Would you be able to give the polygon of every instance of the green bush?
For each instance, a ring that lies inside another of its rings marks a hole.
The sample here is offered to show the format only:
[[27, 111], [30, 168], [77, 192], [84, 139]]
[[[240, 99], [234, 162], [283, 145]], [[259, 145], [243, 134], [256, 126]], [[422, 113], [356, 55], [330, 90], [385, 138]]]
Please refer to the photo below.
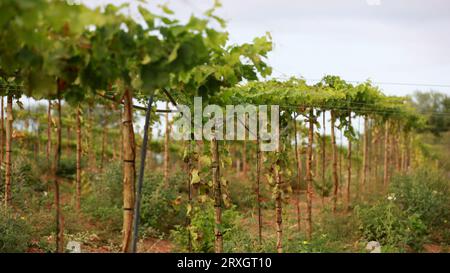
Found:
[[55, 220], [54, 209], [50, 209], [51, 207], [50, 202], [49, 205], [45, 207], [39, 208], [38, 210], [34, 210], [30, 211], [25, 215], [27, 223], [28, 223], [32, 230], [33, 238], [39, 238], [44, 236], [48, 236], [55, 232]]
[[[393, 178], [390, 187], [390, 193], [386, 198], [371, 206], [360, 206], [356, 208], [361, 234], [367, 240], [375, 240], [393, 249], [402, 249], [407, 245], [411, 247], [415, 250], [420, 250], [423, 244], [428, 241], [433, 230], [448, 230], [450, 210], [450, 197], [449, 182], [445, 175], [433, 170], [420, 169], [413, 173], [405, 175], [398, 175]], [[445, 233], [441, 237], [445, 237]]]
[[450, 183], [448, 179], [444, 174], [431, 170], [422, 169], [410, 175], [403, 175], [394, 177], [390, 189], [397, 199], [396, 202], [405, 213], [412, 215], [416, 215], [427, 225], [431, 228], [441, 227], [447, 225], [450, 220]]
[[12, 174], [11, 176], [12, 180], [12, 184], [13, 190], [17, 192], [21, 191], [29, 190], [29, 192], [40, 192], [46, 190], [47, 188], [44, 183], [40, 180], [39, 175], [32, 163], [27, 158], [19, 157], [14, 162], [12, 166]]
[[82, 193], [82, 211], [95, 220], [107, 223], [108, 229], [115, 231], [120, 231], [122, 227], [121, 225], [122, 221], [122, 169], [119, 163], [114, 163], [109, 165], [105, 168], [105, 172], [99, 176], [92, 175], [88, 176], [83, 175], [82, 184], [83, 188]]
[[[288, 217], [288, 215], [284, 215], [283, 224], [283, 251], [289, 253], [330, 253], [354, 251], [354, 243], [358, 238], [353, 234], [357, 228], [354, 220], [354, 216], [350, 214], [336, 214], [326, 206], [321, 212], [314, 216], [313, 225], [313, 232], [311, 240], [306, 237], [306, 221], [302, 221], [301, 225], [301, 229], [300, 233], [297, 228], [297, 221], [296, 217]], [[272, 252], [276, 251], [275, 238], [265, 241], [264, 251]], [[287, 206], [284, 211], [290, 210]]]
[[67, 158], [68, 157], [63, 157], [60, 159], [60, 163], [59, 167], [57, 171], [57, 175], [61, 177], [70, 179], [74, 179], [74, 178], [76, 174], [76, 158], [74, 156]]
[[316, 193], [317, 192], [321, 197], [322, 195], [326, 197], [331, 196], [333, 188], [332, 172], [329, 167], [326, 172], [325, 175], [325, 181], [321, 179], [322, 178], [316, 180], [315, 178], [313, 181], [313, 185]]
[[[185, 222], [185, 202], [186, 198], [181, 196], [187, 180], [186, 175], [180, 172], [175, 174], [169, 178], [169, 186], [165, 187], [163, 183], [163, 176], [159, 173], [149, 173], [144, 178], [141, 203], [141, 219], [140, 223], [144, 230], [153, 230], [157, 233], [168, 233], [175, 225], [179, 225]], [[99, 221], [108, 223], [109, 228], [115, 231], [121, 231], [123, 198], [122, 193], [123, 188], [122, 183], [122, 168], [119, 163], [113, 163], [105, 166], [105, 172], [99, 176], [92, 175], [82, 179], [83, 191], [82, 210], [92, 218]]]
[[[239, 209], [252, 208], [256, 207], [257, 205], [255, 186], [251, 181], [236, 181], [236, 183], [229, 183], [228, 185], [230, 193], [231, 202], [236, 205]], [[262, 183], [260, 192], [262, 193], [263, 185]]]
[[315, 237], [325, 238], [329, 241], [340, 242], [343, 248], [346, 247], [344, 244], [357, 240], [357, 234], [355, 237], [355, 230], [358, 229], [356, 216], [352, 214], [345, 214], [335, 213], [329, 208], [324, 208], [324, 210], [315, 218], [313, 230], [315, 231]]
[[[192, 245], [192, 252], [214, 252], [214, 243], [215, 237], [214, 233], [215, 221], [214, 207], [212, 201], [207, 201], [209, 202], [202, 203], [195, 207], [191, 213], [191, 227], [188, 229], [183, 225], [176, 226], [174, 230], [171, 231], [171, 237], [180, 250], [185, 251], [187, 250], [188, 242], [188, 234], [190, 233]], [[235, 231], [237, 222], [241, 215], [233, 208], [222, 210], [222, 224], [220, 228], [222, 232], [224, 242], [227, 241], [224, 245], [229, 250], [233, 250], [233, 245], [240, 244], [238, 243], [230, 243], [229, 237], [233, 235], [234, 230]]]
[[28, 244], [31, 238], [31, 231], [25, 220], [20, 218], [20, 216], [14, 214], [8, 211], [0, 210], [0, 252], [3, 253], [24, 252], [27, 250]]
[[305, 236], [300, 233], [291, 235], [289, 240], [285, 240], [283, 251], [287, 253], [329, 253], [344, 252], [345, 250], [341, 241], [336, 241], [331, 238], [326, 234], [316, 234], [311, 240], [307, 240]]
[[234, 221], [234, 225], [230, 229], [224, 236], [224, 252], [229, 253], [236, 253], [261, 252], [262, 250], [261, 246], [259, 245], [258, 236], [257, 232], [250, 232], [247, 227], [243, 226], [243, 223], [240, 222], [242, 216], [240, 216]]
[[[168, 184], [167, 188], [164, 184], [163, 176], [159, 173], [153, 173], [145, 177], [142, 194], [141, 213], [141, 223], [144, 227], [153, 229], [163, 233], [167, 233], [177, 225], [180, 225], [184, 223], [186, 219], [186, 197], [182, 197], [183, 186], [186, 184], [187, 176], [183, 173], [177, 173], [169, 178]], [[164, 218], [164, 222], [160, 220]]]
[[[12, 200], [14, 207], [24, 210], [40, 204], [43, 193], [47, 190], [47, 186], [39, 177], [40, 172], [36, 165], [29, 158], [19, 155], [14, 160], [11, 169], [11, 186]], [[0, 179], [0, 195], [4, 196], [5, 185], [4, 184], [4, 179]], [[4, 167], [1, 170], [1, 177], [5, 178]]]
[[398, 207], [395, 202], [394, 197], [390, 196], [388, 201], [383, 200], [376, 204], [363, 206], [355, 206], [356, 213], [359, 223], [359, 230], [363, 238], [368, 241], [378, 241], [384, 247], [404, 248], [406, 246], [410, 246], [416, 249], [420, 249], [424, 242], [426, 241], [427, 227], [417, 214], [407, 214]]

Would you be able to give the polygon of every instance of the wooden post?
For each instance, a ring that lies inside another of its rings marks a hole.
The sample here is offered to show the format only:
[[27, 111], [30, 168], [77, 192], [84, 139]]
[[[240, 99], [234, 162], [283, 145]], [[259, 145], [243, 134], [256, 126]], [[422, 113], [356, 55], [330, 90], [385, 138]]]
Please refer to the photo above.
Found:
[[299, 192], [296, 196], [296, 202], [297, 222], [297, 226], [299, 232], [301, 229], [301, 224], [300, 203], [300, 192], [302, 176], [302, 172], [301, 155], [298, 147], [297, 134], [297, 122], [295, 118], [294, 120], [294, 127], [295, 147], [295, 152], [297, 168], [297, 183]]
[[384, 148], [384, 173], [383, 186], [385, 191], [387, 190], [389, 175], [388, 171], [389, 167], [389, 151], [390, 147], [389, 142], [389, 121], [388, 119], [385, 123]]
[[363, 150], [363, 164], [361, 180], [360, 182], [362, 195], [364, 194], [366, 188], [367, 176], [368, 167], [368, 163], [369, 137], [369, 123], [367, 114], [364, 118], [364, 129]]
[[339, 184], [338, 180], [337, 159], [337, 150], [335, 132], [335, 122], [336, 120], [335, 113], [332, 109], [331, 114], [331, 138], [332, 146], [333, 160], [332, 164], [333, 168], [333, 182], [334, 186], [333, 195], [333, 212], [336, 212], [338, 193]]
[[325, 111], [323, 111], [322, 116], [322, 120], [323, 124], [322, 125], [323, 129], [322, 140], [322, 205], [324, 205], [324, 198], [325, 192], [324, 194], [326, 182], [325, 180], [326, 162], [326, 150], [325, 152], [326, 146], [326, 124]]
[[59, 88], [58, 90], [58, 97], [56, 105], [57, 112], [56, 127], [57, 131], [56, 134], [56, 139], [53, 164], [52, 167], [52, 177], [54, 181], [55, 191], [55, 207], [56, 211], [55, 215], [56, 221], [56, 252], [60, 253], [64, 252], [64, 237], [63, 219], [61, 211], [60, 196], [59, 178], [57, 176], [60, 165], [61, 153], [61, 144], [62, 138], [61, 134], [62, 132], [61, 117], [62, 119], [61, 110], [61, 100], [59, 96]]
[[50, 163], [51, 145], [51, 129], [52, 125], [51, 108], [51, 102], [52, 101], [48, 100], [47, 120], [47, 141], [46, 154], [48, 167], [50, 168]]
[[76, 209], [79, 213], [81, 206], [81, 165], [82, 149], [81, 144], [82, 146], [81, 131], [81, 108], [79, 104], [76, 111], [76, 132], [77, 136], [76, 151]]
[[[164, 139], [164, 159], [163, 166], [164, 182], [164, 186], [166, 187], [170, 186], [168, 185], [169, 169], [169, 138], [170, 132], [169, 117], [167, 112], [165, 114], [165, 126], [166, 124]], [[166, 102], [166, 109], [168, 110], [169, 109], [168, 104], [168, 102]]]
[[6, 167], [5, 172], [5, 207], [10, 207], [12, 199], [11, 192], [11, 167], [12, 163], [11, 159], [12, 149], [12, 142], [13, 124], [14, 116], [13, 118], [12, 101], [12, 95], [7, 95], [7, 107], [6, 112], [7, 116], [6, 125], [6, 158], [5, 163]]
[[262, 243], [262, 221], [261, 200], [260, 185], [261, 179], [262, 155], [259, 130], [258, 128], [257, 135], [257, 139], [256, 143], [257, 147], [256, 146], [257, 151], [256, 158], [257, 162], [256, 171], [256, 188], [257, 200], [258, 220], [258, 238], [260, 246]]
[[4, 119], [4, 98], [5, 97], [1, 96], [1, 114], [0, 119], [1, 117], [0, 130], [0, 166], [4, 165], [3, 164], [4, 154], [5, 136]]
[[212, 177], [214, 198], [215, 216], [215, 225], [214, 229], [215, 237], [215, 253], [223, 253], [223, 243], [222, 232], [220, 228], [222, 223], [221, 216], [222, 218], [222, 200], [220, 174], [220, 167], [218, 147], [218, 143], [216, 137], [214, 136], [211, 141], [211, 146], [212, 162], [211, 166], [212, 172]]
[[135, 138], [133, 126], [132, 94], [131, 90], [127, 88], [124, 95], [124, 108], [122, 124], [123, 157], [123, 201], [123, 229], [122, 252], [131, 252], [130, 248], [132, 237], [132, 230], [135, 196], [135, 180], [136, 176], [135, 167]]
[[312, 162], [313, 144], [314, 138], [313, 134], [314, 130], [314, 109], [310, 107], [309, 114], [309, 122], [308, 141], [307, 160], [306, 169], [307, 191], [307, 212], [306, 216], [307, 226], [307, 236], [310, 241], [312, 237], [312, 194], [313, 189], [312, 168]]
[[[348, 162], [347, 175], [347, 199], [346, 197], [347, 209], [351, 208], [350, 207], [351, 191], [351, 186], [352, 166], [352, 142], [350, 137], [348, 140], [348, 151], [347, 158]], [[351, 127], [352, 119], [351, 114], [351, 110], [349, 110], [348, 115], [349, 123], [349, 127]]]

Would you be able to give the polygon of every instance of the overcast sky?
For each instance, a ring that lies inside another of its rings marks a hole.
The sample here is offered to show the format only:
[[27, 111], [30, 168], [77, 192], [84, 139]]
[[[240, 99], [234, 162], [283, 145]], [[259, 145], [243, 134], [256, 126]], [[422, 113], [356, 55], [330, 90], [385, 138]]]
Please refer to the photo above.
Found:
[[[285, 0], [222, 0], [223, 7], [217, 13], [227, 20], [231, 41], [235, 43], [250, 42], [253, 37], [264, 35], [267, 31], [271, 33], [274, 43], [274, 49], [270, 56], [269, 62], [274, 68], [274, 77], [302, 76], [307, 79], [318, 79], [327, 74], [338, 75], [349, 81], [363, 81], [370, 78], [375, 83], [385, 82], [392, 83], [450, 85], [450, 21], [450, 1], [445, 0]], [[181, 18], [186, 18], [192, 13], [198, 14], [212, 6], [212, 0], [174, 0], [167, 3]], [[387, 85], [380, 85], [386, 93], [400, 95], [409, 94], [418, 89], [425, 90], [433, 89], [450, 94], [450, 87]], [[90, 6], [126, 2], [121, 0], [85, 0], [84, 3]], [[164, 3], [168, 1], [150, 1], [150, 6], [155, 7], [157, 3]]]

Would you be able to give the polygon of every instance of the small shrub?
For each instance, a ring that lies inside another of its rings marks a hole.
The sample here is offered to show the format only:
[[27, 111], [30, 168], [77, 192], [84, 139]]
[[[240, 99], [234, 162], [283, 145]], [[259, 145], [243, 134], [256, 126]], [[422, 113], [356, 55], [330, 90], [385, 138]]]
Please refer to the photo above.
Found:
[[396, 197], [396, 203], [400, 206], [402, 210], [411, 215], [416, 215], [427, 225], [432, 228], [445, 226], [450, 220], [450, 184], [448, 178], [446, 178], [444, 174], [431, 170], [422, 169], [410, 175], [403, 175], [394, 177], [391, 186], [391, 191]]
[[[184, 223], [186, 219], [186, 197], [182, 195], [183, 187], [186, 183], [188, 177], [183, 173], [177, 173], [171, 177], [170, 177], [168, 182], [169, 186], [165, 187], [163, 176], [159, 173], [155, 174], [153, 173], [145, 177], [142, 194], [141, 217], [141, 223], [148, 229], [153, 229], [162, 233], [167, 233], [177, 225], [180, 225]], [[164, 218], [164, 222], [160, 220]]]
[[341, 252], [345, 251], [341, 241], [336, 241], [331, 238], [326, 234], [315, 234], [312, 239], [313, 240], [309, 240], [302, 234], [298, 233], [291, 236], [289, 240], [285, 240], [285, 245], [283, 250], [288, 253], [332, 253]]
[[[254, 186], [254, 184], [249, 181], [237, 181], [234, 183], [230, 183], [229, 186], [231, 202], [241, 209], [257, 207], [256, 192]], [[263, 188], [261, 184], [261, 189]]]
[[104, 173], [99, 176], [86, 177], [82, 184], [84, 191], [82, 197], [82, 211], [95, 220], [107, 223], [108, 229], [115, 231], [121, 231], [122, 215], [122, 169], [119, 163], [115, 163], [107, 166]]
[[[37, 167], [29, 158], [20, 155], [14, 159], [11, 169], [11, 186], [12, 200], [14, 207], [24, 210], [40, 203], [40, 198], [43, 192], [47, 190], [47, 186], [39, 177], [39, 170]], [[0, 195], [4, 197], [4, 179], [0, 179]], [[1, 177], [5, 178], [4, 167], [1, 170]]]
[[0, 252], [3, 253], [24, 252], [27, 250], [28, 244], [31, 238], [31, 231], [29, 227], [26, 223], [24, 219], [21, 219], [21, 217], [8, 211], [2, 210], [0, 212]]
[[321, 196], [327, 197], [331, 195], [333, 187], [332, 176], [332, 172], [329, 170], [327, 170], [325, 174], [325, 181], [321, 179], [322, 178], [316, 180], [316, 179], [313, 180], [313, 184], [315, 191], [316, 192]]
[[355, 230], [358, 229], [355, 215], [351, 214], [339, 214], [335, 213], [330, 209], [325, 209], [321, 213], [319, 217], [317, 217], [314, 225], [314, 229], [317, 236], [324, 236], [330, 241], [342, 242], [342, 244], [356, 240], [355, 234]]
[[[190, 229], [180, 225], [175, 227], [175, 229], [171, 231], [171, 237], [180, 250], [185, 251], [187, 250], [188, 242], [188, 234], [190, 233], [192, 245], [192, 251], [197, 252], [213, 252], [214, 248], [214, 243], [215, 237], [214, 233], [215, 219], [214, 208], [212, 202], [205, 202], [194, 208], [191, 214], [191, 224]], [[233, 231], [240, 215], [234, 208], [233, 208], [223, 210], [222, 215], [222, 222], [221, 229], [224, 241], [228, 241], [229, 236], [233, 236]], [[233, 248], [233, 244], [227, 243], [226, 245], [228, 249]]]
[[407, 245], [411, 247], [415, 250], [420, 250], [425, 242], [429, 240], [433, 232], [437, 230], [443, 235], [439, 236], [446, 242], [444, 230], [448, 230], [450, 211], [450, 193], [449, 182], [445, 175], [434, 170], [420, 169], [413, 173], [405, 175], [396, 175], [392, 180], [388, 197], [371, 206], [361, 206], [356, 209], [358, 217], [360, 230], [363, 237], [368, 240], [376, 240], [385, 245], [393, 250], [403, 248]]
[[383, 200], [376, 204], [368, 206], [358, 206], [355, 208], [359, 223], [359, 230], [363, 238], [368, 241], [376, 241], [380, 242], [382, 246], [398, 247], [403, 248], [408, 245], [416, 249], [420, 249], [426, 239], [427, 229], [426, 225], [421, 220], [417, 214], [408, 215], [397, 206], [392, 197], [391, 200], [384, 201]]
[[26, 216], [26, 220], [32, 228], [33, 236], [36, 238], [47, 236], [55, 232], [55, 220], [54, 209], [49, 209], [51, 205], [49, 205], [49, 208], [41, 208], [37, 210], [30, 211]]
[[72, 179], [75, 177], [76, 173], [76, 159], [75, 157], [71, 157], [67, 158], [68, 157], [62, 157], [60, 160], [60, 164], [57, 171], [57, 175], [64, 178]]

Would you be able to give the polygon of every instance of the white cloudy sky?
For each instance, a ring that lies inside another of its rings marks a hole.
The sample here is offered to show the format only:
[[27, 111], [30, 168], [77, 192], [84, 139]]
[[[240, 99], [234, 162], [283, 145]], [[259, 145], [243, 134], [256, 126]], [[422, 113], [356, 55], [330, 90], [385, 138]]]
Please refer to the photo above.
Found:
[[[393, 83], [450, 85], [450, 53], [450, 1], [446, 0], [290, 0], [222, 0], [223, 6], [217, 13], [226, 19], [232, 42], [240, 43], [251, 41], [253, 37], [262, 35], [269, 30], [273, 38], [274, 46], [269, 62], [274, 68], [274, 77], [301, 76], [307, 79], [317, 79], [326, 74], [335, 74], [352, 81], [363, 81], [369, 78], [376, 83]], [[192, 13], [200, 13], [213, 5], [211, 0], [168, 0], [169, 6], [182, 18], [186, 18]], [[450, 94], [450, 87], [442, 86], [424, 86], [379, 84], [387, 94], [406, 95], [418, 89], [425, 90], [433, 89]], [[121, 3], [126, 1], [120, 0], [83, 0], [89, 6], [102, 5], [106, 3]], [[157, 3], [168, 2], [150, 0], [148, 6], [155, 7]], [[133, 1], [135, 6], [139, 1]]]

